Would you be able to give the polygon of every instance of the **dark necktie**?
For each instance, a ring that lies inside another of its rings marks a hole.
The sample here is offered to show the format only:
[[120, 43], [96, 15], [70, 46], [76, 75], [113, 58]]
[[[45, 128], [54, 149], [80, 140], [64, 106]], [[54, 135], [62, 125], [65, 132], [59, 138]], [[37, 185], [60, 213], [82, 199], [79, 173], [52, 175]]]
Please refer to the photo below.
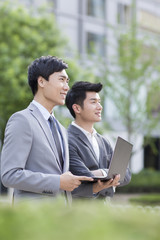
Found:
[[52, 133], [54, 139], [58, 154], [59, 158], [62, 168], [63, 170], [63, 160], [61, 147], [58, 134], [58, 130], [56, 124], [55, 120], [56, 121], [51, 115], [49, 119], [50, 125], [50, 126]]
[[[50, 122], [50, 126], [52, 133], [54, 139], [58, 154], [61, 166], [62, 166], [62, 170], [63, 168], [63, 160], [61, 147], [58, 134], [58, 130], [56, 125], [56, 121], [54, 117], [50, 116], [51, 117], [47, 120]], [[70, 207], [72, 203], [72, 197], [70, 192], [64, 191], [66, 200], [69, 205]]]

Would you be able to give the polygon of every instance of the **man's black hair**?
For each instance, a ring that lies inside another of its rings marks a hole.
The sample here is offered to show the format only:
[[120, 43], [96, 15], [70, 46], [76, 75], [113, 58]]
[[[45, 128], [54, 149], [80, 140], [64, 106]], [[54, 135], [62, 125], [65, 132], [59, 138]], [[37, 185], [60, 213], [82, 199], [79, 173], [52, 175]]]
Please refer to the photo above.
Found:
[[36, 59], [32, 62], [28, 68], [28, 81], [29, 85], [31, 88], [33, 95], [35, 95], [38, 89], [38, 85], [37, 81], [39, 76], [43, 77], [44, 79], [48, 81], [50, 75], [54, 73], [55, 72], [60, 72], [64, 69], [67, 69], [68, 67], [68, 66], [63, 60], [58, 58], [54, 56], [41, 56], [41, 57]]
[[86, 92], [100, 92], [102, 88], [102, 84], [100, 83], [93, 83], [82, 81], [78, 81], [80, 82], [76, 82], [68, 92], [66, 98], [66, 105], [69, 110], [71, 114], [74, 118], [76, 117], [73, 108], [72, 109], [73, 104], [77, 104], [81, 106], [83, 109], [83, 104], [86, 97]]

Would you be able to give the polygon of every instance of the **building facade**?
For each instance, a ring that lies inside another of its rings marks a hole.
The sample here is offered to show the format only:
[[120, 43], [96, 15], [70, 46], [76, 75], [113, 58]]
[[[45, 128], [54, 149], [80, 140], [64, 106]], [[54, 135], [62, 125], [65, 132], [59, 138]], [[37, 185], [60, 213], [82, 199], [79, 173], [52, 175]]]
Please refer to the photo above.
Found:
[[[133, 12], [133, 0], [19, 0], [20, 3], [25, 4], [26, 7], [31, 8], [38, 7], [46, 3], [50, 5], [50, 9], [53, 13], [60, 29], [63, 34], [69, 41], [70, 48], [68, 52], [71, 56], [76, 54], [80, 54], [82, 58], [87, 60], [88, 55], [97, 55], [105, 59], [108, 66], [111, 57], [116, 55], [117, 51], [116, 47], [110, 47], [118, 45], [112, 28], [125, 31], [128, 27], [133, 18], [134, 13], [138, 24], [139, 33], [148, 35], [153, 39], [160, 35], [160, 0], [135, 0], [135, 12]], [[140, 133], [133, 138], [137, 140], [134, 143], [134, 151], [135, 153], [132, 158], [131, 168], [134, 173], [137, 173], [145, 167], [151, 167], [160, 170], [160, 143], [159, 136], [154, 136], [154, 140], [159, 153], [153, 157], [152, 155], [152, 151], [148, 145], [146, 148], [141, 148], [144, 140], [144, 134]], [[126, 138], [127, 134], [122, 125], [118, 122], [114, 121], [114, 117], [116, 110], [113, 102], [111, 102], [106, 98], [106, 104], [107, 108], [105, 111], [107, 121], [112, 122], [114, 131], [107, 133], [107, 136], [114, 145], [114, 139], [119, 135]], [[144, 97], [145, 95], [145, 87], [144, 89]]]
[[[139, 0], [134, 2], [131, 0], [62, 0], [54, 0], [50, 3], [53, 3], [53, 13], [55, 14], [56, 20], [60, 28], [69, 40], [73, 53], [79, 53], [83, 58], [87, 59], [88, 54], [96, 54], [106, 59], [106, 61], [109, 65], [109, 59], [114, 55], [116, 55], [116, 48], [112, 47], [108, 42], [111, 42], [113, 46], [116, 46], [117, 41], [113, 32], [112, 28], [126, 30], [132, 20], [134, 12], [133, 11], [133, 4], [135, 4], [135, 15], [140, 35], [141, 34], [145, 34], [154, 39], [160, 34], [160, 0]], [[133, 172], [136, 173], [143, 169], [144, 167], [148, 167], [160, 170], [160, 161], [159, 152], [156, 156], [152, 156], [152, 151], [149, 146], [142, 148], [144, 138], [144, 134], [139, 133], [135, 135], [134, 149], [135, 153], [132, 158], [132, 162], [131, 167]], [[115, 112], [114, 104], [108, 100], [107, 102], [106, 117], [107, 121], [113, 122]], [[109, 132], [110, 140], [118, 135], [126, 137], [126, 133], [121, 125], [116, 122], [114, 124], [115, 132]], [[159, 150], [159, 137], [154, 136], [154, 140], [157, 147]], [[144, 89], [144, 97], [145, 95], [145, 87]]]

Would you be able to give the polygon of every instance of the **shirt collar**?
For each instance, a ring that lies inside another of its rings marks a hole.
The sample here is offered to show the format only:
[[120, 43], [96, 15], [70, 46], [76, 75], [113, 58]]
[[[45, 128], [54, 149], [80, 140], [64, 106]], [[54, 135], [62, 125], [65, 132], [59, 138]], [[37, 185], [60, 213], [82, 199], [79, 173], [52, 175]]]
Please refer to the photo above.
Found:
[[[47, 122], [48, 120], [51, 115], [47, 109], [42, 105], [36, 101], [34, 99], [32, 102], [40, 111], [43, 116], [46, 120]], [[54, 116], [53, 112], [52, 115]]]
[[91, 133], [87, 131], [78, 125], [73, 121], [71, 124], [79, 129], [87, 136], [91, 136], [91, 137], [95, 136], [97, 132], [96, 131], [93, 127], [93, 132]]

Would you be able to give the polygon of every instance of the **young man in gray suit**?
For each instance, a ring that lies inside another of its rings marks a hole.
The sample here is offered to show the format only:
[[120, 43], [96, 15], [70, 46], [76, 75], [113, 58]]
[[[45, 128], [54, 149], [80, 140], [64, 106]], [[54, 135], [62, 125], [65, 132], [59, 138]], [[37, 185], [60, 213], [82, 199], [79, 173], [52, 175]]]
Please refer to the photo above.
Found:
[[[71, 114], [76, 120], [70, 125], [68, 129], [69, 145], [70, 167], [70, 171], [74, 174], [79, 175], [83, 175], [92, 177], [95, 176], [102, 176], [106, 174], [110, 163], [113, 151], [111, 146], [109, 142], [102, 135], [98, 134], [94, 128], [94, 123], [101, 121], [101, 115], [102, 107], [100, 101], [99, 93], [102, 88], [102, 84], [99, 83], [97, 84], [86, 82], [76, 82], [69, 91], [66, 98], [66, 104]], [[115, 178], [110, 180], [106, 182], [101, 182], [100, 180], [96, 183], [87, 183], [83, 182], [78, 188], [73, 191], [73, 197], [98, 198], [104, 198], [108, 196], [112, 197], [114, 192], [114, 188], [120, 185], [119, 183], [120, 175], [116, 175]], [[131, 178], [131, 174], [129, 169], [127, 169], [126, 174], [124, 181], [121, 185], [128, 184]]]
[[64, 105], [66, 96], [69, 89], [68, 83], [69, 79], [65, 69], [68, 67], [66, 63], [56, 57], [50, 56], [43, 56], [32, 62], [28, 69], [28, 82], [34, 96], [33, 100], [27, 108], [12, 115], [7, 124], [5, 132], [5, 137], [1, 157], [1, 175], [3, 186], [14, 188], [14, 196], [18, 197], [41, 198], [45, 196], [49, 196], [54, 197], [60, 194], [65, 195], [69, 199], [69, 195], [68, 191], [71, 192], [81, 184], [81, 180], [85, 180], [86, 177], [75, 176], [68, 171], [69, 166], [68, 149], [68, 144], [66, 135], [66, 131], [62, 125], [55, 119], [52, 111], [55, 106], [60, 105]]

